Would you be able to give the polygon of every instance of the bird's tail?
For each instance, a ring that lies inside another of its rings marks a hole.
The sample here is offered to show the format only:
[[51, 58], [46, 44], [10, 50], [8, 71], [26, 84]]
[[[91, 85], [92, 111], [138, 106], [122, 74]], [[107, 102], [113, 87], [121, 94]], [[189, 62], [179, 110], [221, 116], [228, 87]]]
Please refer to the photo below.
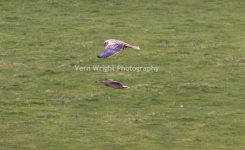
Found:
[[140, 50], [140, 47], [138, 46], [132, 46], [133, 49]]
[[126, 44], [127, 49], [128, 48], [132, 48], [136, 50], [140, 50], [140, 47], [139, 46], [129, 45], [131, 44]]
[[124, 85], [121, 87], [126, 88], [131, 88], [128, 86]]

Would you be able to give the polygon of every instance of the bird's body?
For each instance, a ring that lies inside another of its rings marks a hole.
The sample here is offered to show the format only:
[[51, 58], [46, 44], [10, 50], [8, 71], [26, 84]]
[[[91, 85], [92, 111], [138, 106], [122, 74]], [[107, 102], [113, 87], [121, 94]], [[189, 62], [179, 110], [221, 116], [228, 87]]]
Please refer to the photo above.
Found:
[[119, 89], [130, 88], [126, 85], [123, 85], [123, 84], [117, 81], [110, 79], [107, 79], [103, 80], [99, 80], [96, 82], [103, 84], [108, 87], [110, 87], [115, 89]]
[[125, 48], [132, 48], [138, 50], [140, 50], [139, 46], [137, 46], [131, 45], [122, 41], [113, 39], [108, 39], [110, 40], [106, 40], [104, 43], [105, 48], [104, 49], [102, 53], [97, 57], [100, 58], [108, 58], [120, 52]]

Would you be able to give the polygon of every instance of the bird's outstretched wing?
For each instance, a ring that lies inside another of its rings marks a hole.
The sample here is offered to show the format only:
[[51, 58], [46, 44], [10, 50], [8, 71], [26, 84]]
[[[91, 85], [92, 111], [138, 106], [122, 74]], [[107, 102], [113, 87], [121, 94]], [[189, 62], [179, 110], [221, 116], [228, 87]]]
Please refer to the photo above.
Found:
[[110, 44], [109, 44], [105, 47], [103, 51], [98, 57], [99, 58], [107, 58], [112, 56], [118, 53], [122, 50], [123, 50], [124, 46], [124, 44], [122, 43], [118, 43], [114, 42]]
[[121, 89], [130, 88], [126, 85], [123, 85], [123, 84], [117, 81], [110, 79], [107, 79], [103, 80], [99, 80], [96, 82], [103, 84], [108, 87], [110, 87], [116, 89]]
[[109, 83], [115, 85], [122, 86], [122, 84], [117, 81], [113, 80], [109, 80]]
[[113, 80], [109, 80], [109, 86], [113, 88], [119, 89], [126, 88], [130, 88], [126, 85], [123, 85], [123, 84], [117, 81]]

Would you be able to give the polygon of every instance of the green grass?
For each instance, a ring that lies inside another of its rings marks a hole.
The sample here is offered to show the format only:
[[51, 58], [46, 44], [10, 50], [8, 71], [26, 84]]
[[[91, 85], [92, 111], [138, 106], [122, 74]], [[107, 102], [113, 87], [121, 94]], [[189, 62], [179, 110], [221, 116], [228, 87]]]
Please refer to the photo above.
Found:
[[[117, 150], [133, 150], [137, 149], [148, 150], [158, 149], [175, 150], [205, 150], [209, 149], [236, 150], [241, 150], [245, 148], [245, 133], [244, 126], [245, 100], [245, 2], [241, 0], [188, 0], [184, 1], [172, 0], [125, 0], [121, 1], [111, 0], [32, 0], [0, 0], [0, 7], [0, 137], [0, 150], [76, 150], [80, 149]], [[131, 50], [126, 50], [118, 55], [106, 60], [100, 60], [95, 57], [102, 51], [104, 39], [116, 38], [134, 44], [139, 44], [142, 50], [137, 53]], [[76, 71], [74, 65], [87, 66], [99, 65], [152, 66], [160, 66], [159, 72], [111, 72], [107, 73], [101, 72]], [[132, 88], [125, 90], [115, 90], [99, 85], [94, 81], [105, 78], [110, 78], [123, 82]], [[61, 97], [64, 97], [64, 105], [61, 104]]]

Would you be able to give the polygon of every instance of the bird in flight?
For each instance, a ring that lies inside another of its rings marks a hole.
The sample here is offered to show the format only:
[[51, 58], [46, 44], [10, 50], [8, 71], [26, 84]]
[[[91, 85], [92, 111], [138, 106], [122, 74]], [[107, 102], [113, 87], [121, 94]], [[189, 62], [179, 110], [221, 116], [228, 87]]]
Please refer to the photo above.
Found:
[[110, 57], [120, 52], [125, 48], [131, 48], [136, 50], [140, 50], [140, 47], [138, 46], [131, 45], [122, 41], [114, 39], [108, 39], [110, 40], [106, 40], [104, 43], [104, 47], [105, 47], [103, 51], [100, 55], [96, 56], [99, 58], [103, 58], [105, 59]]
[[116, 89], [121, 89], [130, 88], [126, 85], [123, 85], [123, 84], [117, 81], [110, 79], [106, 79], [102, 80], [98, 80], [97, 82], [103, 84], [108, 87], [110, 87]]

